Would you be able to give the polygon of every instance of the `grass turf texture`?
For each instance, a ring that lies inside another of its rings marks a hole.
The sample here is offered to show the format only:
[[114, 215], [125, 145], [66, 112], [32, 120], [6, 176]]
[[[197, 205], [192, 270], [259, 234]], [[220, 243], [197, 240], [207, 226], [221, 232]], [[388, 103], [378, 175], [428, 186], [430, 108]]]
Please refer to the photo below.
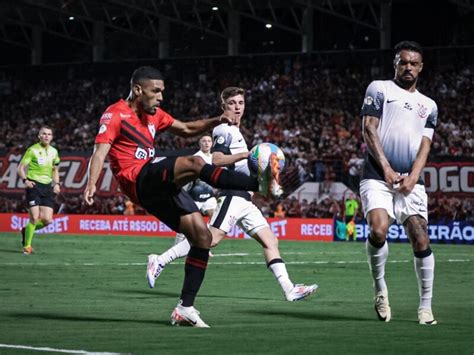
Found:
[[[205, 322], [211, 325], [211, 330], [169, 326], [170, 314], [178, 299], [183, 279], [183, 259], [168, 266], [157, 281], [155, 289], [148, 289], [145, 276], [147, 253], [164, 251], [174, 240], [167, 238], [36, 235], [34, 241], [35, 255], [22, 256], [19, 234], [0, 234], [0, 344], [22, 345], [94, 352], [181, 354], [269, 353], [368, 354], [428, 353], [433, 354], [472, 354], [474, 349], [473, 324], [473, 247], [457, 245], [432, 245], [436, 259], [435, 293], [433, 307], [439, 325], [430, 327], [417, 324], [418, 293], [410, 246], [406, 244], [391, 244], [386, 276], [392, 309], [392, 320], [389, 324], [378, 321], [373, 308], [373, 293], [363, 243], [280, 242], [280, 247], [291, 277], [294, 283], [316, 283], [321, 287], [310, 299], [300, 302], [286, 302], [273, 276], [265, 267], [260, 246], [253, 240], [226, 240], [214, 251], [203, 286], [195, 304]], [[34, 353], [33, 351], [0, 347], [0, 354]]]

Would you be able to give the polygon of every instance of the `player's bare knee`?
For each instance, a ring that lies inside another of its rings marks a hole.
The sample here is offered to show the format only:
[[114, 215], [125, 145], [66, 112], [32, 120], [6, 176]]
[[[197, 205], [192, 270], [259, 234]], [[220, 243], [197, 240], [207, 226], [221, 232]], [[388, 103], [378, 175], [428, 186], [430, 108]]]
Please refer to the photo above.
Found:
[[205, 162], [201, 157], [197, 156], [193, 156], [189, 158], [190, 160], [191, 170], [192, 170], [197, 173], [199, 173], [206, 163]]
[[36, 225], [40, 220], [39, 216], [38, 218], [33, 217], [35, 218], [30, 218], [30, 223], [34, 225]]
[[427, 228], [427, 221], [423, 217], [419, 216], [411, 216], [405, 221], [404, 225], [407, 233], [412, 245], [414, 251], [421, 251], [426, 250], [429, 246], [429, 240]]
[[211, 248], [212, 236], [210, 232], [207, 228], [203, 228], [195, 227], [192, 233], [187, 234], [189, 237], [189, 241], [191, 245], [201, 248], [207, 249]]
[[44, 218], [42, 219], [41, 219], [43, 223], [44, 226], [46, 226], [52, 223], [52, 218]]
[[388, 226], [382, 224], [380, 225], [375, 225], [371, 226], [371, 231], [370, 235], [371, 239], [377, 242], [381, 243], [385, 241], [388, 230]]

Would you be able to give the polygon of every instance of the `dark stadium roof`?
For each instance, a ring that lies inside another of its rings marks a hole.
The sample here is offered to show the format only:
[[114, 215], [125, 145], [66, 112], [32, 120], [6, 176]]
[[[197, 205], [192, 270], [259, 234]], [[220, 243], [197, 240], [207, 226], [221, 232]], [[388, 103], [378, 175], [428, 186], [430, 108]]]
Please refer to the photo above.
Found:
[[165, 0], [0, 0], [0, 64], [97, 61], [145, 58], [289, 52], [358, 49], [390, 48], [397, 41], [408, 38], [417, 40], [426, 46], [474, 45], [474, 6], [472, 0], [428, 1], [388, 0]]

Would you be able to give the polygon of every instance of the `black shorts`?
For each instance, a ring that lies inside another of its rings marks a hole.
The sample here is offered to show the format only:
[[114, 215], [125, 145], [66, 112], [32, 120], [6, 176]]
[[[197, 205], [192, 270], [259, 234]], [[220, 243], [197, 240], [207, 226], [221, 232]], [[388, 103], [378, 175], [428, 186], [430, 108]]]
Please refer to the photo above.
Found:
[[35, 206], [44, 206], [54, 208], [55, 198], [53, 190], [53, 186], [50, 184], [44, 184], [34, 181], [35, 185], [33, 188], [26, 188], [26, 208], [28, 209]]
[[147, 212], [153, 215], [172, 229], [179, 232], [180, 217], [192, 213], [199, 211], [191, 196], [173, 183], [174, 175], [173, 171], [177, 157], [167, 157], [165, 158], [156, 158], [147, 163], [142, 169], [138, 177], [136, 185], [137, 196], [141, 206], [145, 208]]

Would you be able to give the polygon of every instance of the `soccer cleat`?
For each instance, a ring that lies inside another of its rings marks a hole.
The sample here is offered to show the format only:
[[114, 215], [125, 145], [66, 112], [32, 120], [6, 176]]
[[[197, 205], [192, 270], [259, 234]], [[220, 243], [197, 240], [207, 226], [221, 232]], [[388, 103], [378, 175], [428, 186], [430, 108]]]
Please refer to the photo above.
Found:
[[420, 309], [419, 308], [418, 313], [419, 324], [424, 325], [436, 325], [437, 323], [437, 321], [435, 320], [431, 309]]
[[176, 326], [190, 326], [204, 328], [210, 328], [210, 326], [205, 323], [199, 316], [200, 312], [192, 306], [188, 307], [184, 307], [180, 304], [178, 304], [173, 311], [171, 315], [171, 325]]
[[318, 285], [315, 284], [307, 286], [303, 284], [296, 284], [290, 292], [285, 295], [287, 301], [297, 301], [302, 300], [308, 297], [317, 290], [318, 286]]
[[270, 156], [270, 161], [268, 167], [262, 175], [258, 176], [259, 184], [259, 191], [262, 195], [266, 197], [270, 196], [279, 198], [283, 193], [283, 189], [280, 184], [280, 167], [277, 156], [274, 152]]
[[25, 244], [25, 232], [26, 230], [24, 226], [21, 230], [22, 242], [22, 246], [26, 245]]
[[375, 303], [374, 307], [377, 314], [378, 318], [380, 321], [389, 322], [391, 318], [391, 308], [389, 304], [388, 295], [387, 291], [381, 291], [376, 294], [375, 299]]
[[34, 251], [32, 247], [30, 246], [26, 247], [23, 248], [23, 253], [24, 255], [28, 255], [33, 254]]
[[159, 277], [165, 266], [165, 265], [162, 261], [159, 255], [153, 254], [149, 254], [148, 259], [147, 270], [146, 275], [148, 282], [150, 288], [154, 288], [156, 279]]

